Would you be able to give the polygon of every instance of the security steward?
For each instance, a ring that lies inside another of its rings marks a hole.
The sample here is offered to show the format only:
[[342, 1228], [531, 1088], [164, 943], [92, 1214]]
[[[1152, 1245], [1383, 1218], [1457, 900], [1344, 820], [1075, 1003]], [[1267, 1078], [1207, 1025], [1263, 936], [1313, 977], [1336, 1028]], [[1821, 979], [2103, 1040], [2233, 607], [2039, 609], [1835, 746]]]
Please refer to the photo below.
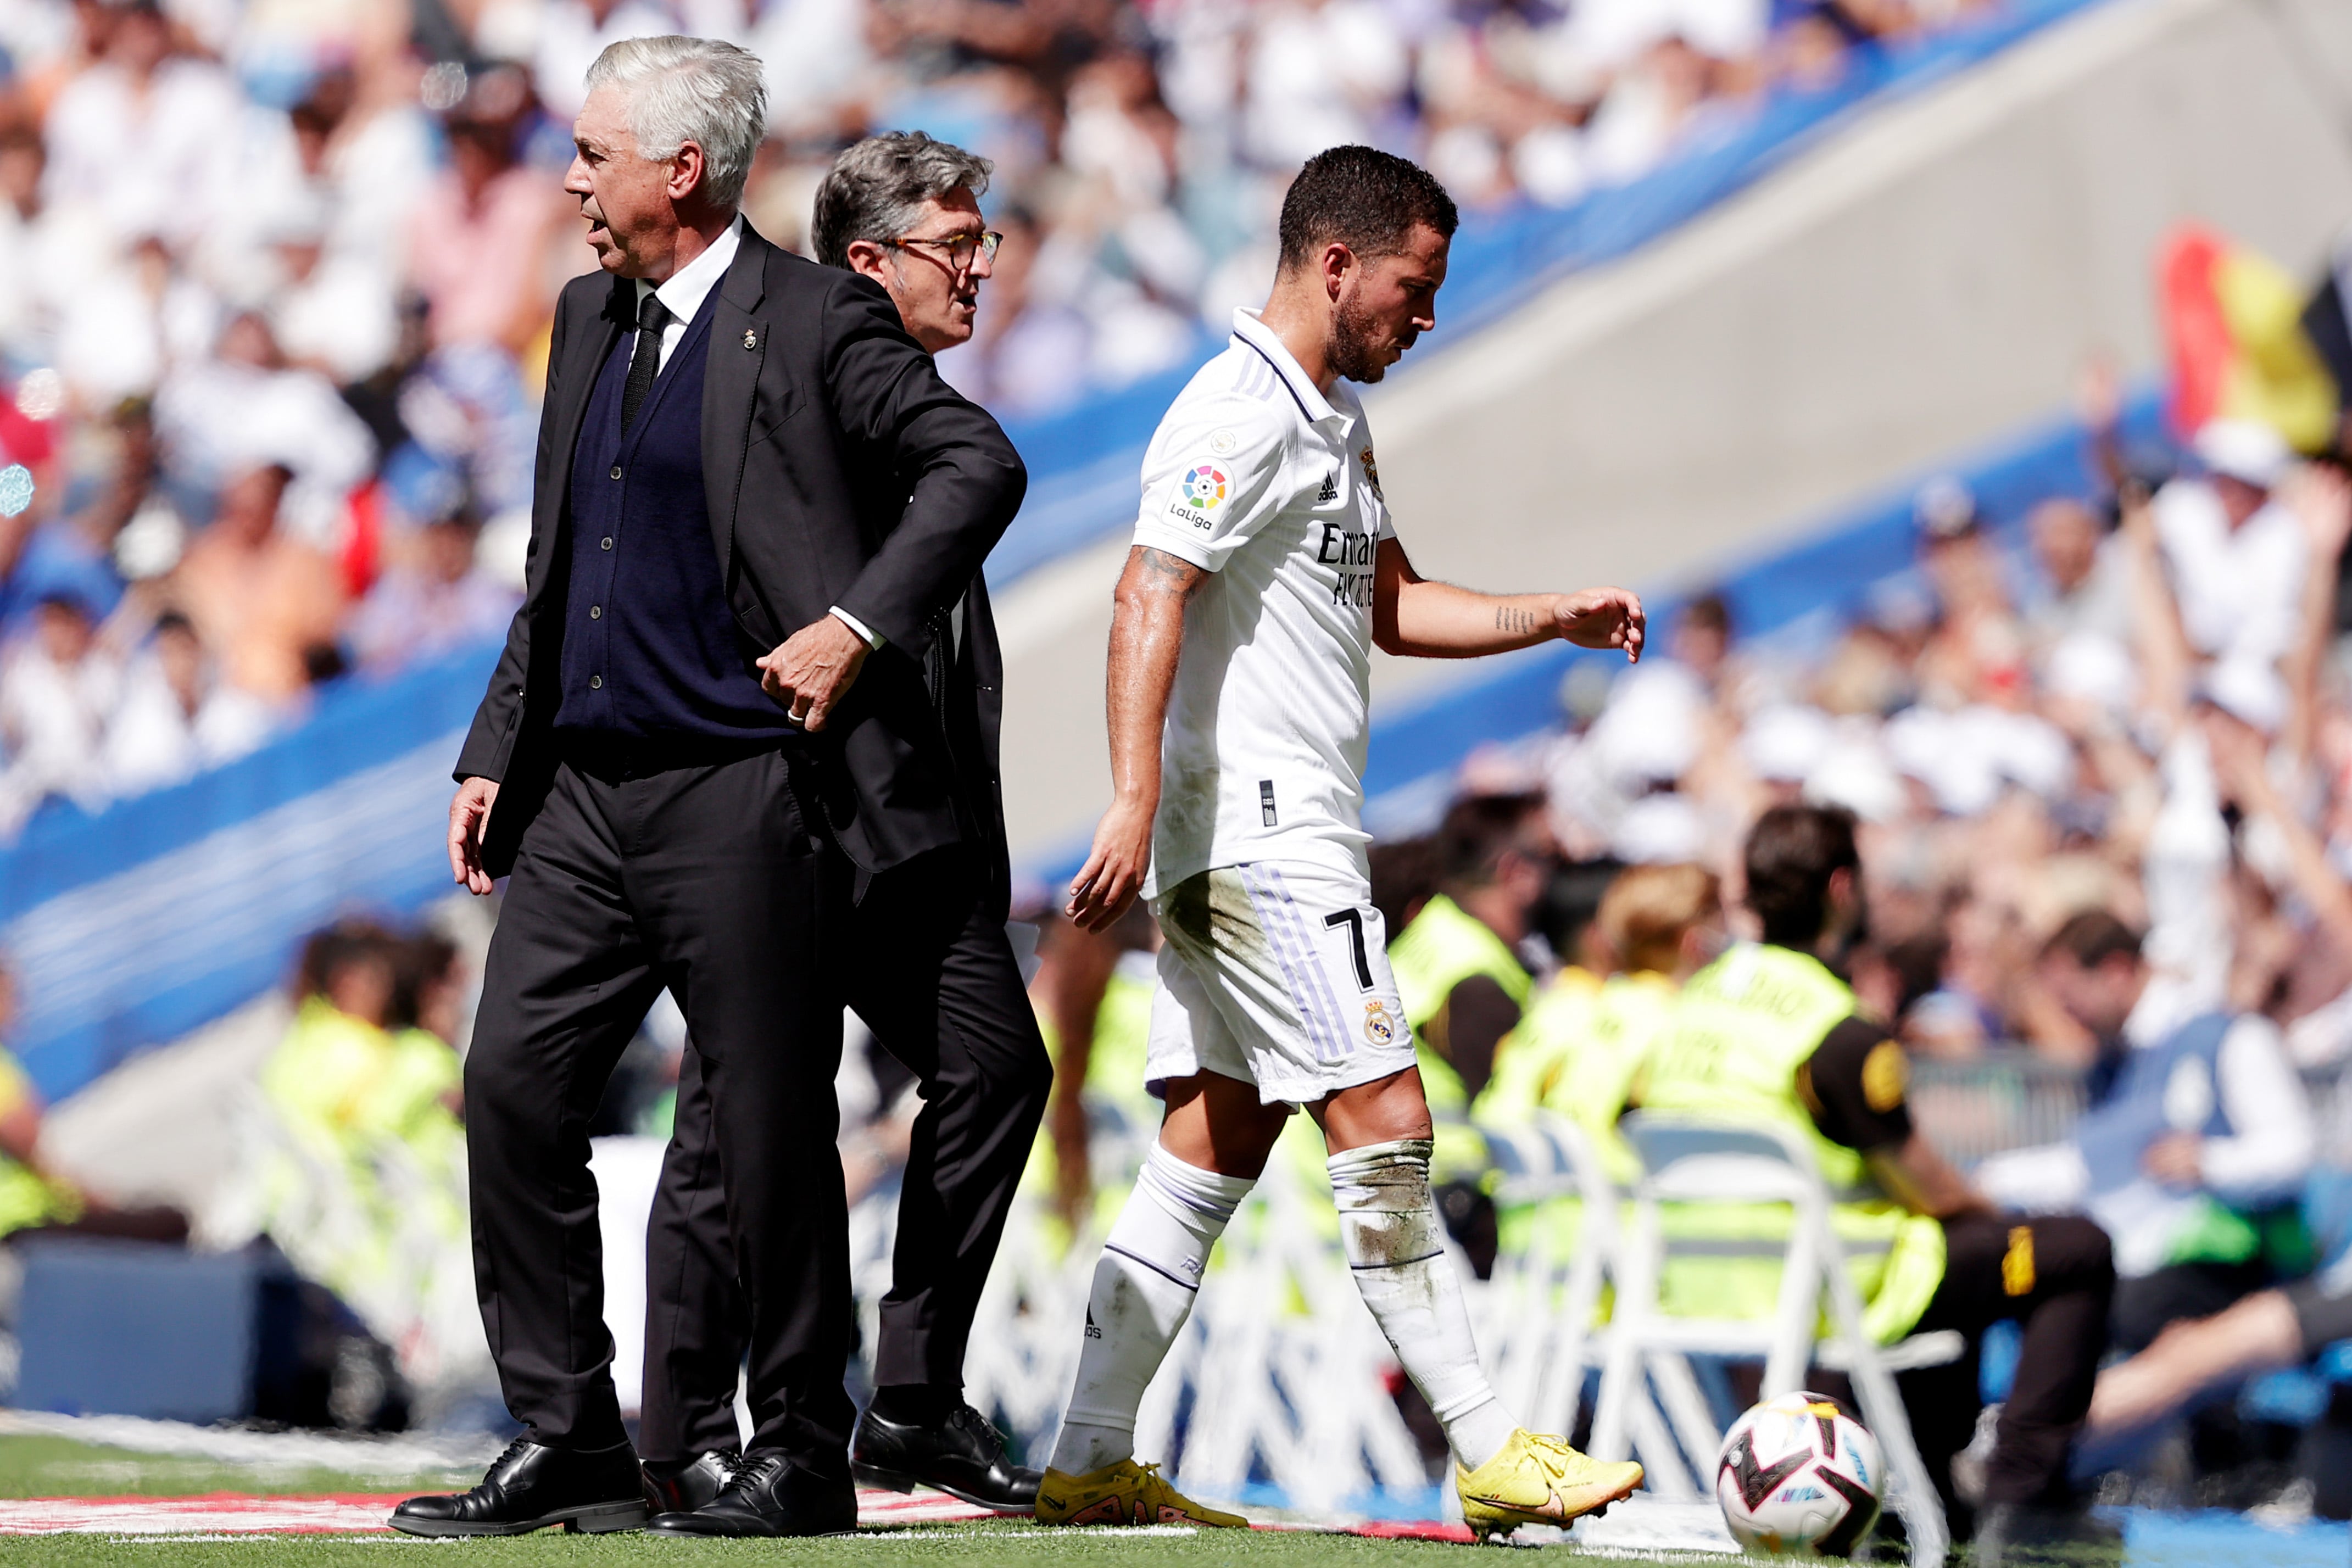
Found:
[[[1864, 1328], [1882, 1344], [1925, 1331], [1958, 1330], [1969, 1346], [1959, 1362], [1897, 1377], [1919, 1448], [1958, 1536], [1975, 1522], [1951, 1490], [1950, 1461], [1971, 1439], [1978, 1416], [1979, 1338], [1993, 1321], [2021, 1323], [2021, 1353], [1986, 1475], [1979, 1546], [2077, 1538], [2090, 1530], [2074, 1507], [2067, 1478], [2068, 1448], [2087, 1411], [2115, 1281], [2109, 1239], [2093, 1221], [2075, 1217], [2030, 1218], [1996, 1213], [1915, 1128], [1906, 1100], [1906, 1059], [1884, 1027], [1862, 1017], [1837, 965], [1865, 936], [1866, 917], [1853, 817], [1841, 809], [1790, 805], [1765, 812], [1745, 845], [1747, 904], [1761, 925], [1762, 942], [1739, 944], [1691, 979], [1640, 1094], [1643, 1109], [1790, 1126], [1808, 1138], [1836, 1201], [1834, 1222], [1865, 1303]], [[1675, 1239], [1716, 1242], [1670, 1258], [1660, 1284], [1665, 1310], [1690, 1315], [1769, 1317], [1774, 1310], [1790, 1218], [1785, 1207], [1685, 1205], [1670, 1218]]]
[[[1591, 926], [1611, 973], [1601, 982], [1578, 967], [1561, 970], [1496, 1051], [1493, 1076], [1472, 1107], [1482, 1125], [1527, 1123], [1539, 1112], [1549, 1112], [1577, 1127], [1614, 1185], [1629, 1188], [1641, 1174], [1640, 1161], [1617, 1131], [1619, 1119], [1658, 1043], [1673, 1027], [1681, 984], [1720, 952], [1725, 944], [1719, 883], [1713, 873], [1697, 864], [1644, 864], [1618, 873], [1601, 898]], [[1507, 1207], [1499, 1218], [1498, 1236], [1508, 1251], [1524, 1248], [1535, 1224], [1549, 1222], [1561, 1256], [1575, 1246], [1581, 1227], [1581, 1197], [1559, 1195], [1538, 1206]]]
[[[1540, 796], [1475, 797], [1454, 804], [1439, 831], [1440, 889], [1390, 944], [1390, 960], [1416, 1045], [1417, 1062], [1435, 1128], [1433, 1174], [1442, 1186], [1473, 1180], [1486, 1164], [1485, 1145], [1469, 1122], [1469, 1105], [1490, 1078], [1498, 1044], [1518, 1024], [1534, 994], [1534, 979], [1515, 946], [1528, 935], [1555, 857], [1543, 826]], [[1444, 1202], [1449, 1223], [1460, 1233], [1455, 1204]]]

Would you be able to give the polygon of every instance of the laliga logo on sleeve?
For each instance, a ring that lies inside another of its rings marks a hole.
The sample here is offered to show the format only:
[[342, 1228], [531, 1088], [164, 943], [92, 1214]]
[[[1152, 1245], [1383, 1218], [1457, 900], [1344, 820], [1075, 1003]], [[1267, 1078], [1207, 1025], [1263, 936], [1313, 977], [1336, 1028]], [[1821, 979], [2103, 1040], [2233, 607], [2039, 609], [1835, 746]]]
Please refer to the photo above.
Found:
[[1227, 476], [1212, 464], [1202, 463], [1185, 476], [1182, 484], [1184, 498], [1188, 503], [1204, 512], [1213, 510], [1226, 496]]

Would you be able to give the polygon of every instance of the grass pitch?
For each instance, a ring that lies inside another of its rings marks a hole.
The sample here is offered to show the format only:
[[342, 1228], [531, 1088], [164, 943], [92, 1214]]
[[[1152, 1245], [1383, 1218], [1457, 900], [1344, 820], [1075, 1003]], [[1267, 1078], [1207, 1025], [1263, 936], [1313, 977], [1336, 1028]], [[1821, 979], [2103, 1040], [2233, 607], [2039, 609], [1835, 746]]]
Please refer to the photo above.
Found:
[[[476, 1568], [652, 1568], [667, 1564], [824, 1564], [828, 1568], [941, 1568], [1003, 1564], [1020, 1568], [1172, 1568], [1181, 1564], [1237, 1563], [1290, 1568], [1475, 1567], [1509, 1561], [1599, 1562], [1612, 1560], [1566, 1546], [1549, 1547], [1548, 1559], [1498, 1559], [1465, 1544], [1277, 1531], [1042, 1531], [1013, 1521], [972, 1524], [915, 1524], [862, 1531], [853, 1537], [793, 1542], [697, 1542], [657, 1539], [638, 1533], [578, 1537], [553, 1532], [502, 1540], [425, 1540], [397, 1535], [0, 1535], [0, 1564], [69, 1568], [383, 1568], [415, 1548], [432, 1553], [417, 1562]], [[0, 1434], [0, 1498], [196, 1497], [210, 1493], [280, 1496], [394, 1493], [461, 1488], [478, 1479], [478, 1471], [426, 1471], [404, 1478], [342, 1473], [330, 1468], [228, 1463], [144, 1454], [50, 1436]], [[2342, 1524], [2259, 1525], [2242, 1517], [2214, 1513], [2161, 1516], [2134, 1511], [2123, 1568], [2342, 1568], [2348, 1534]], [[1671, 1553], [1646, 1562], [1755, 1568], [1793, 1560]], [[2043, 1568], [2120, 1568], [2111, 1552], [2047, 1559]], [[1952, 1558], [1952, 1568], [1969, 1568], [1965, 1548]]]
[[405, 1537], [242, 1537], [209, 1539], [59, 1536], [0, 1538], [0, 1561], [68, 1568], [154, 1568], [188, 1562], [208, 1568], [385, 1568], [386, 1555], [417, 1548], [481, 1568], [563, 1563], [568, 1568], [626, 1568], [660, 1563], [826, 1564], [828, 1568], [929, 1568], [933, 1565], [1104, 1563], [1120, 1568], [1234, 1563], [1319, 1568], [1326, 1565], [1435, 1564], [1471, 1547], [1438, 1543], [1255, 1531], [1204, 1531], [1182, 1537], [1118, 1531], [1045, 1531], [1009, 1524], [918, 1526], [804, 1542], [672, 1542], [638, 1534], [567, 1536], [547, 1532], [508, 1540], [425, 1541]]
[[478, 1472], [425, 1472], [404, 1478], [353, 1475], [318, 1466], [226, 1464], [204, 1459], [137, 1453], [48, 1436], [0, 1436], [0, 1499], [77, 1497], [186, 1497], [222, 1492], [276, 1495], [366, 1494], [397, 1491], [463, 1489], [479, 1479]]
[[[1045, 1531], [1012, 1521], [865, 1530], [854, 1537], [797, 1542], [709, 1542], [664, 1540], [635, 1533], [581, 1537], [551, 1531], [507, 1540], [425, 1540], [397, 1535], [149, 1536], [58, 1535], [0, 1537], [0, 1562], [68, 1568], [155, 1568], [185, 1563], [222, 1568], [385, 1568], [387, 1555], [422, 1548], [478, 1568], [562, 1564], [568, 1568], [625, 1568], [660, 1563], [826, 1564], [830, 1568], [929, 1568], [934, 1565], [1105, 1563], [1122, 1568], [1160, 1568], [1161, 1564], [1279, 1563], [1285, 1568], [1368, 1568], [1398, 1563], [1433, 1566], [1472, 1549], [1444, 1543], [1270, 1531]], [[49, 1436], [0, 1436], [0, 1497], [194, 1496], [220, 1492], [286, 1495], [447, 1490], [470, 1485], [478, 1474], [423, 1473], [404, 1481], [318, 1469], [244, 1466], [132, 1453]]]

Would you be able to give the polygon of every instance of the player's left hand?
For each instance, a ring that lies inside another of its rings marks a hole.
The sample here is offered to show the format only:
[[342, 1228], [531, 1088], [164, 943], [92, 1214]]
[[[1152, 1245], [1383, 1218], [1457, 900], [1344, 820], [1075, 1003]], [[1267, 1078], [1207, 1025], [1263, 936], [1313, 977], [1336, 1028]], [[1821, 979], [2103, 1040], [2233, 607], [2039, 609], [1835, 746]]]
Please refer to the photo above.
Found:
[[785, 705], [793, 722], [814, 733], [823, 729], [828, 716], [856, 679], [871, 649], [867, 643], [836, 617], [828, 614], [799, 631], [756, 663], [765, 692]]
[[1597, 588], [1560, 596], [1553, 611], [1557, 636], [1579, 646], [1596, 649], [1623, 648], [1630, 662], [1638, 662], [1645, 640], [1646, 616], [1638, 595], [1623, 589]]

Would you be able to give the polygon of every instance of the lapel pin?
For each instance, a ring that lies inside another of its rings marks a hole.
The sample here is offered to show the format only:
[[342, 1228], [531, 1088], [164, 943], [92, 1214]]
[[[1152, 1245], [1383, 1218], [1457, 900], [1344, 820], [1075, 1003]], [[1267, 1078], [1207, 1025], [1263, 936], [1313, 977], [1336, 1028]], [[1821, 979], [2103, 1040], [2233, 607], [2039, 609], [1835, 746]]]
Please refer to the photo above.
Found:
[[748, 350], [757, 349], [757, 335], [755, 330], [748, 329], [743, 333], [742, 343], [743, 348]]

